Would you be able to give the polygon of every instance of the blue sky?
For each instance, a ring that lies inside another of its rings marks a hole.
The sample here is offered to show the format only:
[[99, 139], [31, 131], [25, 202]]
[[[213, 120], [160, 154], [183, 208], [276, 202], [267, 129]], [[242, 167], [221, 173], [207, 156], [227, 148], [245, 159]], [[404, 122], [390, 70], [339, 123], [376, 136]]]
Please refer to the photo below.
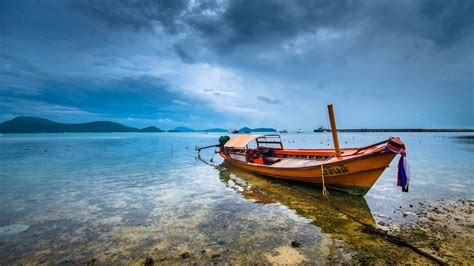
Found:
[[111, 120], [138, 127], [152, 125], [167, 129], [177, 126], [239, 128], [243, 126], [295, 129], [312, 129], [321, 124], [328, 125], [326, 104], [334, 103], [338, 126], [342, 128], [379, 127], [474, 128], [473, 114], [474, 90], [474, 1], [464, 1], [241, 1], [210, 0], [202, 1], [169, 0], [165, 1], [100, 0], [96, 1], [45, 1], [1, 0], [0, 8], [0, 122], [21, 115], [32, 115], [64, 122], [79, 122], [97, 120]]

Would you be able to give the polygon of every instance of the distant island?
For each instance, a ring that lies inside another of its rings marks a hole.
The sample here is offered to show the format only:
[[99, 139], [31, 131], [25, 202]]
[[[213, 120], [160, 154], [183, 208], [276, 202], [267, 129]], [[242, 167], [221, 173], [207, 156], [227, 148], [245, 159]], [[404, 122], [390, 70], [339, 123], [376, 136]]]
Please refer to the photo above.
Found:
[[[211, 132], [215, 133], [220, 132], [224, 133], [230, 131], [222, 128], [213, 128], [201, 130], [196, 130], [191, 128], [185, 127], [176, 127], [175, 129], [169, 130], [167, 131], [170, 132], [180, 132], [184, 133], [195, 132]], [[237, 131], [240, 133], [265, 132], [277, 132], [277, 130], [272, 128], [256, 128], [252, 129], [247, 127], [244, 127], [240, 129]]]
[[169, 130], [167, 131], [169, 132], [182, 132], [186, 133], [195, 132], [227, 132], [227, 130], [222, 128], [213, 128], [201, 130], [196, 130], [191, 128], [185, 127], [177, 127], [175, 129]]
[[211, 129], [206, 129], [202, 131], [209, 132], [228, 132], [228, 130], [221, 128], [209, 128]]
[[164, 131], [154, 126], [150, 126], [145, 128], [144, 128], [139, 131], [141, 132], [162, 132]]
[[175, 129], [171, 130], [168, 131], [170, 132], [197, 132], [196, 130], [186, 127], [176, 127]]
[[60, 133], [87, 132], [96, 133], [119, 132], [163, 132], [163, 130], [152, 126], [141, 129], [126, 126], [115, 122], [105, 121], [100, 121], [85, 123], [59, 123], [46, 119], [26, 116], [24, 117], [18, 117], [0, 124], [0, 133]]
[[[0, 133], [82, 133], [96, 133], [119, 132], [167, 132], [154, 126], [145, 127], [141, 129], [133, 127], [126, 126], [119, 123], [108, 121], [99, 121], [84, 123], [61, 123], [42, 118], [27, 116], [20, 116], [8, 121], [0, 123]], [[190, 128], [181, 126], [167, 131], [169, 132], [179, 132], [183, 133], [200, 132], [227, 132], [228, 130], [221, 128], [213, 128], [201, 130], [197, 130]], [[262, 128], [252, 129], [244, 127], [242, 132], [277, 132], [273, 129]]]
[[239, 133], [244, 133], [261, 132], [277, 132], [277, 130], [272, 128], [256, 128], [252, 129], [247, 127], [242, 127], [244, 128], [238, 129]]

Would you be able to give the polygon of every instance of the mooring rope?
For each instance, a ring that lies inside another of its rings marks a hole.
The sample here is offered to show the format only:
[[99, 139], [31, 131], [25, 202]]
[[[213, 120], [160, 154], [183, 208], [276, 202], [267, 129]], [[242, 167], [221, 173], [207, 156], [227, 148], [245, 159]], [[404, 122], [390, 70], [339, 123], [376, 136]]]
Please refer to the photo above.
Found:
[[[410, 243], [399, 237], [390, 234], [386, 231], [375, 227], [362, 221], [361, 221], [352, 215], [346, 212], [341, 209], [335, 204], [326, 196], [326, 198], [331, 206], [337, 211], [343, 214], [355, 222], [358, 223], [364, 227], [364, 231], [377, 235], [390, 242], [396, 245], [406, 247], [418, 254], [440, 265], [449, 265], [439, 258], [432, 255], [424, 251]], [[294, 189], [314, 198], [319, 198], [301, 189], [299, 189], [292, 185], [289, 185]]]
[[219, 165], [214, 163], [213, 160], [215, 154], [214, 152], [211, 158], [208, 162], [201, 157], [199, 152], [197, 157], [195, 157], [195, 158], [200, 161], [207, 165], [211, 166], [217, 169], [219, 168]]
[[319, 164], [321, 165], [321, 169], [322, 183], [322, 192], [323, 196], [324, 196], [329, 200], [328, 196], [329, 194], [329, 193], [326, 188], [325, 185], [324, 173], [323, 164]]

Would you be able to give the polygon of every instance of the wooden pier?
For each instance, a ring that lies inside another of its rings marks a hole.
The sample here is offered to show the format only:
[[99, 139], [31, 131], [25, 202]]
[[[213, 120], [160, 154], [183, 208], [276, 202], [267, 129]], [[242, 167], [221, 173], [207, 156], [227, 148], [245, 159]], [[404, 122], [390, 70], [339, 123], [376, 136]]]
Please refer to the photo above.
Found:
[[[474, 129], [434, 129], [412, 128], [401, 128], [395, 129], [397, 128], [387, 129], [367, 129], [361, 128], [363, 129], [337, 129], [338, 132], [346, 132], [350, 133], [361, 132], [410, 132], [427, 132], [436, 133], [440, 132], [444, 133], [455, 132], [465, 133], [468, 132], [474, 132]], [[331, 130], [326, 130], [329, 131]]]

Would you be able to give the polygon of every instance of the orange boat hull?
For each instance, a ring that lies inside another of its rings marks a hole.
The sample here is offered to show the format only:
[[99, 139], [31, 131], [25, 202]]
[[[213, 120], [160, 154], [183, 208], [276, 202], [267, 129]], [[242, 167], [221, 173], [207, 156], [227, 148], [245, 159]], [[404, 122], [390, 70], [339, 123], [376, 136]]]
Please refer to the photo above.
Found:
[[[224, 163], [229, 166], [239, 168], [251, 172], [271, 177], [317, 184], [322, 184], [322, 173], [324, 173], [324, 182], [327, 188], [345, 191], [350, 194], [364, 196], [375, 183], [383, 172], [389, 165], [396, 155], [395, 153], [389, 153], [382, 150], [378, 150], [371, 153], [359, 156], [334, 158], [325, 162], [321, 165], [310, 166], [306, 167], [275, 167], [268, 165], [241, 162], [230, 158], [223, 153], [219, 153], [224, 159]], [[302, 152], [307, 153], [311, 151], [307, 150]], [[298, 149], [292, 152], [297, 153]], [[317, 150], [312, 150], [317, 153]]]

